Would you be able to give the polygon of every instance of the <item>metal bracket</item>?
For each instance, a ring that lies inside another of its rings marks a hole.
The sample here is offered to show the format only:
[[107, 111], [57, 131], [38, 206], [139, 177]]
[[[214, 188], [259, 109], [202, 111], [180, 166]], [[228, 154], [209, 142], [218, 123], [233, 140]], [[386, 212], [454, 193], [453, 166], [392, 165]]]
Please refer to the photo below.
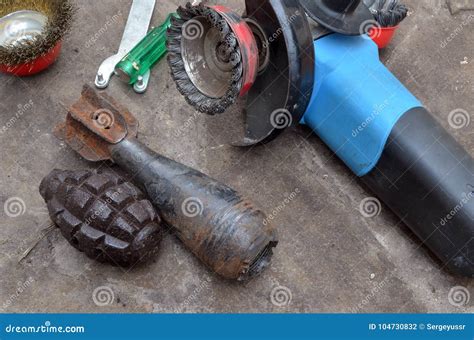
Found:
[[138, 122], [128, 109], [118, 103], [104, 92], [100, 93], [87, 85], [83, 87], [81, 98], [69, 108], [65, 123], [59, 124], [55, 129], [55, 135], [64, 141], [83, 157], [88, 160], [93, 162], [107, 160], [111, 158], [109, 146], [113, 144], [117, 144], [126, 139], [136, 138], [138, 131]]
[[[97, 88], [102, 89], [106, 88], [109, 84], [110, 79], [114, 72], [114, 69], [118, 62], [137, 44], [146, 36], [153, 13], [156, 1], [157, 0], [133, 0], [133, 1], [121, 41], [117, 54], [111, 56], [104, 60], [100, 66], [95, 79], [95, 84]], [[144, 75], [141, 84], [134, 84], [134, 90], [138, 93], [143, 93], [147, 88], [150, 76], [149, 72]]]

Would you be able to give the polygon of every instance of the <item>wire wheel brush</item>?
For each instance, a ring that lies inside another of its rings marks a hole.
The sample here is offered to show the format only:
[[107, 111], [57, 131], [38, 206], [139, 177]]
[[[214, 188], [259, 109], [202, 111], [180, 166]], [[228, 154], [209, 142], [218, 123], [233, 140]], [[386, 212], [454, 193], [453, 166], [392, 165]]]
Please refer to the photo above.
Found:
[[2, 0], [0, 8], [0, 70], [18, 75], [28, 75], [36, 73], [49, 66], [58, 57], [61, 46], [61, 42], [65, 35], [70, 29], [75, 7], [67, 0]]
[[195, 107], [198, 111], [209, 114], [222, 113], [240, 97], [246, 94], [255, 80], [258, 69], [258, 58], [259, 54], [256, 41], [250, 28], [240, 16], [223, 6], [214, 6], [201, 4], [193, 6], [189, 3], [184, 7], [179, 7], [177, 11], [179, 18], [174, 18], [168, 31], [168, 60], [173, 78], [181, 94], [185, 97], [189, 104]]
[[222, 6], [213, 6], [202, 4], [195, 6], [187, 5], [176, 10], [180, 17], [174, 20], [168, 32], [168, 59], [172, 74], [178, 89], [188, 102], [199, 111], [210, 114], [221, 113], [215, 120], [216, 129], [215, 134], [220, 142], [241, 146], [270, 141], [293, 123], [299, 122], [309, 101], [313, 86], [314, 65], [314, 49], [308, 21], [298, 0], [245, 0], [245, 14], [241, 16]]
[[398, 25], [407, 17], [408, 13], [408, 8], [398, 0], [375, 0], [371, 6], [368, 6], [373, 14], [375, 19], [381, 27], [394, 27]]

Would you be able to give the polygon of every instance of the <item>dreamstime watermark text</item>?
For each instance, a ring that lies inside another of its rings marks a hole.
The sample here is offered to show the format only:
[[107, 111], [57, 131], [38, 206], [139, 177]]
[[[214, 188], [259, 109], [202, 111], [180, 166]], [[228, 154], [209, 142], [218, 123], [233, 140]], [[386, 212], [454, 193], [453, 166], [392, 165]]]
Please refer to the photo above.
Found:
[[468, 26], [473, 20], [474, 22], [474, 15], [470, 14], [466, 19], [462, 21], [460, 25], [459, 25], [440, 43], [440, 47], [443, 49], [445, 48], [464, 30], [466, 26]]
[[467, 193], [463, 193], [461, 199], [458, 204], [454, 207], [452, 209], [447, 215], [440, 220], [440, 226], [444, 226], [450, 222], [469, 202], [474, 198], [474, 192], [471, 192]]
[[23, 104], [18, 104], [17, 109], [17, 110], [13, 116], [0, 128], [0, 134], [3, 134], [16, 124], [17, 122], [22, 116], [33, 108], [34, 104], [33, 100], [30, 99], [27, 103]]
[[374, 105], [371, 115], [366, 118], [361, 124], [352, 131], [352, 137], [355, 138], [371, 124], [388, 106], [390, 101], [386, 100], [380, 105]]
[[24, 292], [36, 281], [33, 277], [29, 277], [28, 279], [23, 282], [19, 282], [17, 286], [17, 288], [14, 294], [11, 294], [8, 298], [3, 304], [2, 308], [5, 310], [9, 307], [14, 304], [14, 303], [21, 295]]
[[287, 196], [278, 206], [274, 208], [270, 214], [264, 219], [263, 223], [265, 226], [269, 223], [276, 218], [276, 216], [284, 210], [297, 196], [300, 192], [300, 188], [297, 188]]
[[53, 326], [50, 321], [46, 321], [43, 325], [19, 326], [10, 324], [5, 327], [5, 332], [11, 334], [45, 334], [66, 333], [85, 333], [85, 326]]

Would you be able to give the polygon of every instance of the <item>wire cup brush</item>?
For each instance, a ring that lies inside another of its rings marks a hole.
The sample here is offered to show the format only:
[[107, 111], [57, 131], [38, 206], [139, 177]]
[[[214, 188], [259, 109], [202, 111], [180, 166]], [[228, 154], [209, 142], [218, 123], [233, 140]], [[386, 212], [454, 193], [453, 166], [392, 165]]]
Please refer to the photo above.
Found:
[[185, 7], [180, 7], [176, 10], [180, 17], [173, 20], [168, 32], [168, 62], [178, 89], [190, 105], [201, 112], [211, 114], [219, 113], [215, 120], [215, 135], [220, 142], [237, 146], [252, 145], [259, 142], [266, 142], [275, 137], [291, 124], [299, 122], [310, 99], [308, 94], [312, 92], [314, 70], [313, 41], [311, 35], [306, 33], [309, 29], [308, 21], [298, 0], [245, 0], [245, 13], [242, 17], [225, 7], [202, 4], [194, 6], [188, 3]]
[[407, 17], [408, 13], [408, 8], [398, 0], [375, 0], [373, 4], [369, 8], [378, 24], [382, 27], [396, 27]]
[[69, 0], [1, 0], [0, 5], [0, 71], [21, 76], [30, 75], [40, 72], [52, 64], [57, 58], [60, 52], [62, 40], [70, 29], [75, 8]]
[[181, 94], [186, 98], [187, 102], [201, 112], [209, 114], [222, 113], [240, 97], [244, 96], [253, 84], [256, 78], [258, 70], [258, 49], [256, 41], [250, 28], [240, 16], [223, 6], [214, 6], [202, 4], [193, 6], [189, 3], [184, 7], [180, 7], [176, 10], [180, 18], [173, 18], [168, 33], [168, 60], [173, 78]]
[[364, 26], [362, 33], [367, 34], [377, 44], [380, 49], [382, 49], [388, 46], [399, 27], [399, 24], [408, 16], [408, 8], [398, 0], [364, 0], [364, 4], [369, 8], [373, 16], [374, 20], [368, 22], [368, 24]]

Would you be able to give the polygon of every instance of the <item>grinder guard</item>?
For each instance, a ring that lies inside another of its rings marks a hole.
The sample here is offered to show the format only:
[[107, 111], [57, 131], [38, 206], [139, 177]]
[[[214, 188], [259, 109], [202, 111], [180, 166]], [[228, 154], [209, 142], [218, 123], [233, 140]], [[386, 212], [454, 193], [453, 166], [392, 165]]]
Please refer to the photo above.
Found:
[[[246, 0], [246, 10], [249, 18], [258, 23], [268, 41], [268, 50], [270, 62], [257, 78], [253, 86], [249, 92], [245, 109], [245, 136], [240, 143], [232, 143], [236, 145], [251, 145], [261, 142], [267, 142], [275, 138], [287, 127], [298, 122], [302, 117], [311, 97], [313, 90], [313, 79], [315, 70], [313, 41], [305, 12], [297, 0]], [[283, 126], [278, 120], [279, 114], [283, 116]], [[284, 117], [286, 113], [289, 117]]]

